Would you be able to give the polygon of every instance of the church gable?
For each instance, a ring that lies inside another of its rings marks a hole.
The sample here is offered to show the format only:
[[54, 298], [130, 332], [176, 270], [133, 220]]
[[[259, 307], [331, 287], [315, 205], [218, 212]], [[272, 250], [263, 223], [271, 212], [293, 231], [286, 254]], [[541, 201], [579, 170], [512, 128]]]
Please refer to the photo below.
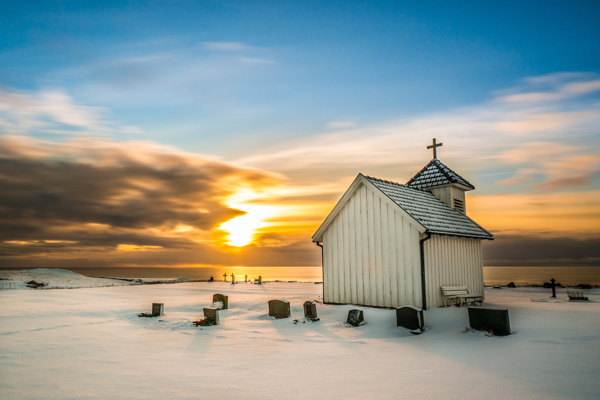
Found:
[[323, 235], [328, 228], [338, 216], [343, 209], [356, 193], [358, 191], [363, 187], [380, 201], [387, 203], [390, 207], [395, 209], [400, 216], [405, 219], [421, 233], [425, 232], [426, 228], [403, 208], [399, 207], [397, 203], [383, 193], [380, 188], [373, 184], [372, 179], [360, 174], [359, 174], [327, 217], [323, 223], [315, 233], [312, 238], [314, 242], [318, 242], [322, 241]]

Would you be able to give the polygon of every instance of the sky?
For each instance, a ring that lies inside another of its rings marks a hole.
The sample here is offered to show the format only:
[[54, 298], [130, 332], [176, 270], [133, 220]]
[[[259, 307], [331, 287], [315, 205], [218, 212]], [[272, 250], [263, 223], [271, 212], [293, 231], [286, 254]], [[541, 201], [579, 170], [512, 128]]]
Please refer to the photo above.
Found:
[[75, 1], [2, 2], [0, 11], [0, 267], [189, 266], [193, 265], [320, 266], [320, 250], [310, 238], [358, 173], [405, 183], [431, 160], [431, 139], [443, 142], [437, 157], [477, 188], [467, 194], [467, 214], [495, 235], [495, 240], [484, 244], [484, 266], [600, 265], [600, 23], [600, 5], [593, 1], [412, 2], [248, 1], [115, 2]]

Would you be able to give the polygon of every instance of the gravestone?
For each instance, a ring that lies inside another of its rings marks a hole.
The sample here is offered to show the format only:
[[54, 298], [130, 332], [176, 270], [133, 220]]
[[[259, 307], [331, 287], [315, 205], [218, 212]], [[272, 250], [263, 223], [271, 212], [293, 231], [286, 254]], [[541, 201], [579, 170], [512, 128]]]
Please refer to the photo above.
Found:
[[319, 319], [317, 316], [317, 312], [316, 303], [313, 301], [306, 301], [304, 304], [304, 312], [305, 318], [309, 319], [314, 321]]
[[231, 275], [232, 280], [231, 283], [232, 281], [232, 285], [235, 284], [235, 275], [233, 273]]
[[245, 275], [245, 282], [248, 282], [248, 275]]
[[353, 310], [349, 310], [347, 321], [346, 323], [356, 327], [364, 323], [364, 317], [363, 312], [362, 310], [352, 309]]
[[227, 273], [225, 273], [223, 274], [224, 280], [225, 283], [227, 280]]
[[262, 276], [259, 276], [258, 279], [258, 284], [262, 284]]
[[228, 296], [223, 294], [214, 294], [213, 297], [213, 304], [216, 303], [222, 303], [221, 309], [228, 309]]
[[153, 303], [152, 306], [152, 315], [153, 317], [162, 316], [164, 312], [164, 303]]
[[424, 325], [423, 310], [419, 308], [411, 306], [404, 306], [396, 308], [396, 312], [397, 326], [401, 326], [410, 330], [414, 334], [421, 334], [424, 330]]
[[219, 309], [211, 307], [207, 308], [203, 308], [204, 318], [205, 320], [208, 319], [212, 320], [214, 323], [214, 325], [219, 325], [219, 312], [218, 314]]
[[507, 309], [495, 309], [483, 307], [468, 307], [469, 323], [471, 329], [494, 333], [492, 334], [496, 336], [503, 336], [510, 335], [510, 329], [509, 314]]
[[269, 312], [269, 316], [272, 316], [278, 319], [283, 318], [287, 318], [291, 316], [290, 308], [290, 304], [287, 300], [275, 299], [268, 302]]

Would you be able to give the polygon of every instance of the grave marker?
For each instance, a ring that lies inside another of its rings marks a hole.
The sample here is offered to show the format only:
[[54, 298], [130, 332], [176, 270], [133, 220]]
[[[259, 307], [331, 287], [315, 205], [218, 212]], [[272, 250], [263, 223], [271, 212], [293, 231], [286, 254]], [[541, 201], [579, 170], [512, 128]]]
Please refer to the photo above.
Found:
[[290, 317], [291, 313], [290, 308], [290, 304], [287, 300], [276, 299], [268, 301], [269, 312], [269, 316], [272, 316], [278, 319], [282, 318], [286, 318]]
[[213, 321], [214, 325], [219, 325], [219, 309], [211, 307], [207, 308], [203, 308], [204, 317], [205, 321], [207, 319]]
[[495, 309], [483, 307], [468, 307], [469, 323], [471, 329], [494, 333], [492, 334], [496, 336], [503, 336], [510, 335], [510, 326], [508, 309]]
[[347, 321], [346, 323], [356, 327], [364, 323], [364, 317], [363, 312], [362, 310], [352, 309], [353, 310], [349, 310]]
[[304, 312], [305, 318], [315, 321], [320, 319], [317, 316], [317, 312], [316, 303], [313, 301], [306, 301], [304, 304]]
[[162, 316], [164, 313], [164, 303], [153, 303], [152, 306], [152, 315], [153, 317]]
[[232, 282], [231, 280], [233, 286], [235, 283], [235, 275], [233, 273], [231, 274]]
[[213, 295], [213, 304], [215, 303], [219, 303], [219, 302], [223, 305], [219, 308], [224, 309], [228, 309], [228, 296], [226, 295], [217, 293]]
[[419, 308], [411, 306], [404, 306], [396, 308], [396, 312], [397, 326], [401, 326], [410, 330], [414, 334], [421, 334], [424, 330], [424, 325], [423, 310]]

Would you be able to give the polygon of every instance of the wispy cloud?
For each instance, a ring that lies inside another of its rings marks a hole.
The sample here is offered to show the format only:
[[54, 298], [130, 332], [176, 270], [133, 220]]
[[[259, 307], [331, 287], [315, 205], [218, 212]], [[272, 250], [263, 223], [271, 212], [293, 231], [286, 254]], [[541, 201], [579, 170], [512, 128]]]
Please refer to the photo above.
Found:
[[[486, 180], [488, 191], [493, 184], [506, 186], [527, 184], [540, 190], [567, 190], [573, 187], [593, 184], [598, 168], [596, 159], [599, 155], [598, 145], [578, 145], [582, 142], [597, 143], [600, 136], [600, 101], [594, 99], [582, 101], [578, 96], [595, 92], [598, 80], [596, 76], [587, 74], [561, 75], [542, 78], [543, 85], [553, 85], [555, 91], [547, 93], [561, 100], [548, 105], [545, 97], [531, 96], [528, 105], [517, 107], [513, 104], [497, 100], [506, 96], [503, 92], [482, 105], [451, 110], [445, 112], [419, 116], [382, 124], [357, 128], [335, 123], [331, 126], [340, 128], [334, 132], [326, 131], [313, 136], [277, 144], [259, 153], [239, 159], [240, 163], [285, 173], [303, 184], [311, 180], [316, 183], [326, 180], [339, 182], [340, 188], [358, 172], [377, 174], [378, 171], [397, 171], [395, 176], [383, 177], [402, 182], [410, 178], [431, 155], [424, 149], [434, 136], [444, 145], [437, 154], [454, 168], [469, 176], [480, 177]], [[503, 176], [498, 175], [493, 182], [483, 176], [489, 172], [491, 177], [500, 168], [504, 168]], [[528, 95], [517, 91], [528, 88], [518, 87], [511, 90], [514, 96]], [[570, 92], [569, 97], [561, 94], [566, 91]], [[561, 187], [560, 182], [569, 184]]]
[[224, 113], [236, 103], [235, 94], [248, 89], [247, 82], [267, 78], [260, 73], [278, 61], [272, 49], [261, 48], [238, 42], [209, 42], [198, 45], [189, 45], [175, 40], [156, 43], [145, 43], [129, 42], [103, 52], [96, 58], [88, 60], [84, 63], [54, 72], [49, 78], [61, 82], [73, 82], [77, 95], [97, 104], [107, 104], [113, 109], [142, 109], [146, 107], [156, 107], [158, 97], [162, 107], [169, 109], [181, 107], [192, 107], [196, 110]]
[[[566, 98], [584, 95], [595, 92], [600, 91], [600, 80], [595, 75], [579, 73], [558, 73], [535, 78], [525, 79], [524, 85], [507, 91], [508, 92], [519, 92], [511, 94], [501, 95], [497, 98], [497, 101], [508, 103], [535, 103], [555, 101], [561, 100]], [[545, 91], [540, 91], [540, 89], [545, 89]]]
[[[70, 96], [61, 90], [43, 90], [36, 92], [12, 91], [0, 88], [0, 125], [5, 133], [22, 134], [41, 127], [47, 131], [53, 129], [57, 131], [59, 127], [66, 126], [80, 130], [102, 132], [107, 132], [113, 130], [105, 118], [105, 110], [99, 107], [93, 107], [76, 104]], [[72, 133], [72, 129], [61, 131]]]
[[239, 42], [203, 42], [202, 47], [212, 50], [225, 51], [234, 52], [252, 50], [256, 47], [249, 46], [243, 43]]

